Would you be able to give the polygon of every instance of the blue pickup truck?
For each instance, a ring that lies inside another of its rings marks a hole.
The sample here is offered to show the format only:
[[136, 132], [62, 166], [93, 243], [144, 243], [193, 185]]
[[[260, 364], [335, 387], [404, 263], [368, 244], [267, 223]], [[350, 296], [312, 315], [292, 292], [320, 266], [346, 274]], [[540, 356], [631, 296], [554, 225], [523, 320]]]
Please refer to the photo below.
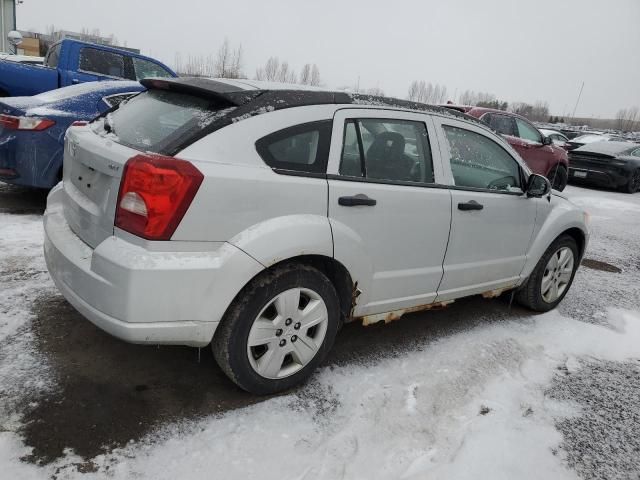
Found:
[[0, 97], [30, 96], [63, 87], [86, 82], [120, 79], [135, 80], [151, 77], [174, 77], [178, 76], [169, 68], [156, 60], [126, 50], [69, 39], [65, 39], [52, 45], [47, 54], [43, 66], [31, 65], [0, 60]]

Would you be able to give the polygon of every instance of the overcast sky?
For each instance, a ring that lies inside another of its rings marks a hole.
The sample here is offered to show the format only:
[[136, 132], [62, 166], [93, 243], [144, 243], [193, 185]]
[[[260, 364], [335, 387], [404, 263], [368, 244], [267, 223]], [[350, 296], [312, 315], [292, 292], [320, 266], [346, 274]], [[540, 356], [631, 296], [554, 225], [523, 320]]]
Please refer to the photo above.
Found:
[[355, 85], [359, 78], [361, 87], [380, 87], [390, 96], [405, 97], [411, 80], [418, 79], [446, 85], [451, 98], [467, 89], [492, 93], [506, 101], [548, 101], [553, 114], [561, 115], [573, 111], [582, 81], [586, 84], [577, 111], [578, 116], [613, 117], [618, 109], [640, 104], [640, 0], [541, 0], [525, 2], [510, 0], [316, 0], [222, 1], [200, 0], [24, 0], [17, 12], [18, 28], [45, 31], [48, 25], [67, 30], [98, 29], [105, 35], [113, 34], [121, 41], [172, 65], [177, 51], [187, 54], [214, 54], [226, 36], [232, 44], [243, 43], [245, 72], [252, 78], [256, 68], [270, 56], [277, 56], [297, 69], [307, 62], [319, 65], [323, 82], [329, 87]]

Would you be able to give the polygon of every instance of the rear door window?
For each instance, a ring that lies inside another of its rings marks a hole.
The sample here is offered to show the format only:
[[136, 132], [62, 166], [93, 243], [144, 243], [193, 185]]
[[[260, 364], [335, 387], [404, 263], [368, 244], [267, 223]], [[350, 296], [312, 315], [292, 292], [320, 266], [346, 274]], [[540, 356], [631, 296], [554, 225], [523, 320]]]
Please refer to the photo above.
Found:
[[256, 142], [256, 148], [259, 154], [266, 164], [274, 168], [300, 172], [319, 173], [325, 173], [327, 164], [331, 136], [332, 120], [325, 120], [297, 125], [281, 130], [262, 138]]
[[123, 55], [88, 47], [83, 47], [80, 52], [80, 71], [113, 77], [124, 78], [124, 59]]
[[423, 122], [391, 119], [367, 119], [348, 120], [345, 125], [341, 162], [339, 171], [341, 175], [378, 180], [427, 183], [434, 183], [434, 177], [431, 150], [426, 126]]
[[96, 133], [111, 133], [117, 142], [142, 151], [149, 151], [157, 153], [171, 153], [176, 148], [184, 148], [193, 137], [217, 119], [234, 110], [226, 105], [222, 106], [210, 100], [186, 94], [161, 90], [149, 90], [130, 99], [127, 103], [105, 117], [98, 119], [93, 126]]

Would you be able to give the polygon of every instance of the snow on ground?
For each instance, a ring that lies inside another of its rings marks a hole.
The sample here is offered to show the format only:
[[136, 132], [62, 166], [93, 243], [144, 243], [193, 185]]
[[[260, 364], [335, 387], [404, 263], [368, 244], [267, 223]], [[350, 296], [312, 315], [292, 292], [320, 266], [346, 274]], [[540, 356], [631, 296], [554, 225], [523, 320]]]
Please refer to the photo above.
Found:
[[0, 215], [0, 360], [0, 465], [6, 478], [113, 478], [186, 479], [207, 478], [316, 479], [481, 478], [504, 479], [636, 478], [640, 474], [637, 377], [640, 354], [640, 253], [636, 247], [640, 232], [640, 197], [571, 187], [567, 193], [592, 212], [593, 236], [587, 257], [612, 263], [623, 270], [619, 275], [582, 268], [572, 290], [559, 311], [481, 324], [396, 356], [323, 368], [305, 388], [252, 406], [197, 420], [166, 425], [143, 439], [90, 460], [79, 458], [72, 453], [50, 465], [37, 466], [18, 460], [29, 452], [16, 432], [20, 421], [6, 406], [20, 400], [19, 389], [56, 388], [46, 369], [46, 360], [39, 358], [30, 338], [31, 303], [43, 289], [51, 289], [40, 253], [42, 232], [38, 216]]

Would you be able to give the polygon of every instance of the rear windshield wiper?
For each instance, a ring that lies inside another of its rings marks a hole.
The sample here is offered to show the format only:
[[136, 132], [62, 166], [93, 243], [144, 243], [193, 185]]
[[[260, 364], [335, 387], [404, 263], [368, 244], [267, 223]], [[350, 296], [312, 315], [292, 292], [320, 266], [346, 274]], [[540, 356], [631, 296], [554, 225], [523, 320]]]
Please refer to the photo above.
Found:
[[103, 127], [106, 133], [114, 133], [115, 135], [115, 131], [111, 123], [109, 114], [107, 114], [104, 118]]

